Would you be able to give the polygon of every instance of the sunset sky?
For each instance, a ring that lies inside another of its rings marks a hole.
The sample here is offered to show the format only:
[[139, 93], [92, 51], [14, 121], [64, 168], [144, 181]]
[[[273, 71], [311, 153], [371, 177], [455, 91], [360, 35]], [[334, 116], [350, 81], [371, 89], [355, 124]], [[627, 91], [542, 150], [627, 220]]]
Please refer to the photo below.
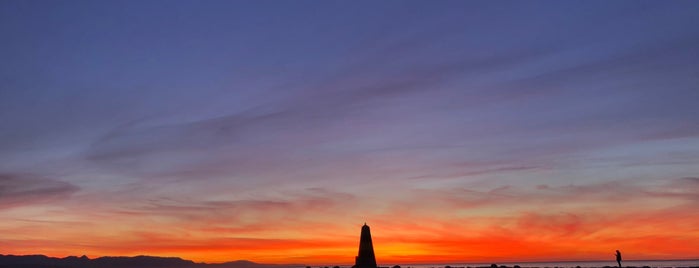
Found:
[[612, 260], [616, 248], [628, 259], [699, 259], [699, 1], [174, 1], [44, 1], [0, 0], [0, 254], [86, 255], [90, 257], [131, 255], [177, 256], [205, 263], [245, 259], [263, 263], [352, 264], [358, 248], [360, 229], [364, 223], [370, 224], [379, 265], [417, 263], [588, 260]]

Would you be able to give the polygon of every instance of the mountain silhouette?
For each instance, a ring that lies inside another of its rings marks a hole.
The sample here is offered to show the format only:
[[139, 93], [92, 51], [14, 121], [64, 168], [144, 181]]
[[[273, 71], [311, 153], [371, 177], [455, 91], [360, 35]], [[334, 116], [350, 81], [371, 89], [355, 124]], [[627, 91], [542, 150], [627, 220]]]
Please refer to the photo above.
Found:
[[71, 256], [63, 258], [48, 257], [43, 255], [25, 255], [21, 256], [0, 254], [0, 268], [275, 268], [290, 267], [294, 266], [298, 267], [303, 266], [294, 264], [286, 265], [261, 264], [243, 260], [221, 263], [212, 264], [202, 263], [196, 263], [190, 260], [186, 260], [176, 257], [161, 257], [145, 256], [123, 257], [103, 257], [91, 259], [83, 255], [82, 257]]

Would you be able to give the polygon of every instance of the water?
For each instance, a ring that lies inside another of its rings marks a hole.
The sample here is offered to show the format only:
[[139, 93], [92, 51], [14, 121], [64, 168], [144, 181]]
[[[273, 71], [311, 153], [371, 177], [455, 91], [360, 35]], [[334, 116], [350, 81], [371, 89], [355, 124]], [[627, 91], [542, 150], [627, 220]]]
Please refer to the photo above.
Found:
[[[583, 268], [602, 267], [608, 266], [613, 267], [617, 267], [618, 265], [615, 261], [582, 261], [560, 262], [511, 262], [495, 263], [499, 266], [504, 265], [510, 267], [518, 265], [524, 268], [530, 267], [549, 268], [559, 267], [560, 268], [574, 268], [578, 266]], [[679, 267], [699, 267], [699, 260], [657, 260], [635, 261], [623, 261], [621, 266], [628, 267], [636, 267], [638, 268], [646, 266], [654, 268]], [[457, 263], [451, 264], [446, 263], [442, 264], [418, 264], [414, 265], [406, 264], [407, 265], [399, 264], [403, 268], [443, 268], [448, 265], [452, 267], [490, 267], [491, 263]], [[385, 267], [385, 266], [392, 267], [393, 265], [380, 264], [380, 266]]]

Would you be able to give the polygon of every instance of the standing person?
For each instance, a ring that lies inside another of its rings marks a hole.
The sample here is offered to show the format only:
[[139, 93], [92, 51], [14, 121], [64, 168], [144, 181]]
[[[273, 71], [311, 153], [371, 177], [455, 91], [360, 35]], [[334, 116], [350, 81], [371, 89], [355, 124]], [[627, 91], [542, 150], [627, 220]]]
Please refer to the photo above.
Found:
[[618, 264], [618, 265], [620, 268], [622, 267], [621, 262], [622, 259], [621, 254], [619, 250], [616, 250], [615, 257], [616, 255], [616, 260]]

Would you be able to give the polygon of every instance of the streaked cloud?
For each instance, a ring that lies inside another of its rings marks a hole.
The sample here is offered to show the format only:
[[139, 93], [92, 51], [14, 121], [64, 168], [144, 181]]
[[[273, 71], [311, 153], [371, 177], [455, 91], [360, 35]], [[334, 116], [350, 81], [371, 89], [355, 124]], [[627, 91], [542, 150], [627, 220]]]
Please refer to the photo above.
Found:
[[79, 187], [70, 183], [46, 178], [39, 177], [32, 175], [8, 174], [0, 174], [0, 209], [12, 208], [12, 207], [33, 205], [39, 203], [48, 203], [54, 201], [68, 198], [74, 193], [78, 191]]

